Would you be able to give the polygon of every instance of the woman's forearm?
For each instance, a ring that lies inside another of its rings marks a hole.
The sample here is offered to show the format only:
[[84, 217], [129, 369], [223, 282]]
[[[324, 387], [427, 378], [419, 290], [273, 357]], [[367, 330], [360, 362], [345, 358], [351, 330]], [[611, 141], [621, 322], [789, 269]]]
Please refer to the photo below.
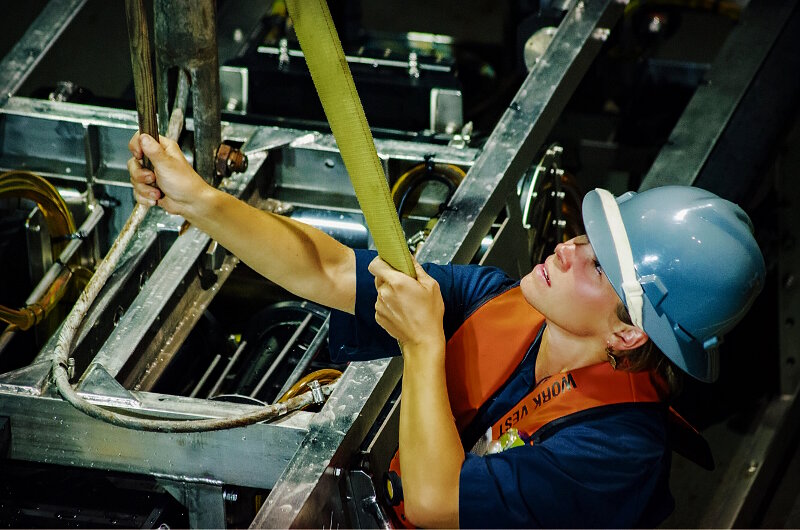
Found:
[[[145, 134], [135, 133], [128, 144], [133, 156], [128, 162], [134, 196], [139, 203], [151, 206], [157, 204], [171, 213], [181, 215], [255, 270], [296, 295], [330, 307], [353, 313], [354, 309], [356, 276], [354, 252], [317, 229], [289, 219], [261, 211], [205, 183], [189, 164], [176, 142], [163, 137], [158, 141]], [[144, 167], [141, 160], [146, 156], [154, 166], [152, 170]]]
[[206, 233], [256, 271], [277, 284], [300, 297], [353, 314], [355, 299], [355, 258], [352, 250], [316, 228], [291, 219], [259, 210], [226, 193], [207, 186], [198, 194], [197, 199], [182, 212], [187, 220]]
[[404, 368], [400, 414], [399, 453], [406, 513], [410, 520], [418, 526], [433, 527], [458, 527], [458, 491], [460, 472], [464, 459], [464, 453], [451, 411], [447, 393], [443, 350], [444, 344], [433, 347], [443, 351], [404, 352]]

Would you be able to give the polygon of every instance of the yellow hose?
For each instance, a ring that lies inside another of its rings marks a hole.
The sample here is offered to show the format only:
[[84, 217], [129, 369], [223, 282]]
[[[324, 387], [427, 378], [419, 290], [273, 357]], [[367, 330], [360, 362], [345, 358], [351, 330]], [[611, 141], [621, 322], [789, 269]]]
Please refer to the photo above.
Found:
[[[56, 257], [66, 244], [65, 237], [76, 231], [74, 220], [65, 202], [54, 186], [42, 177], [34, 173], [26, 171], [10, 171], [0, 175], [0, 198], [16, 197], [29, 199], [35, 202], [42, 213], [51, 237], [64, 240], [53, 244], [53, 253]], [[65, 269], [56, 279], [45, 294], [37, 301], [19, 310], [0, 305], [0, 319], [22, 330], [29, 329], [44, 319], [63, 296], [71, 276], [69, 269]]]
[[72, 272], [67, 266], [62, 271], [39, 300], [18, 310], [13, 309], [0, 305], [0, 319], [18, 328], [23, 331], [29, 329], [46, 318], [66, 293], [69, 282], [72, 277]]
[[322, 369], [311, 373], [303, 377], [299, 380], [288, 390], [280, 398], [277, 402], [282, 403], [287, 401], [291, 398], [307, 390], [306, 385], [313, 380], [317, 380], [321, 385], [325, 385], [335, 381], [343, 374], [339, 371], [334, 369]]
[[36, 202], [42, 212], [44, 219], [53, 238], [63, 237], [73, 233], [76, 229], [72, 216], [65, 202], [56, 189], [44, 178], [34, 173], [26, 171], [10, 171], [0, 175], [0, 198], [13, 197], [25, 198]]
[[322, 105], [354, 188], [358, 200], [380, 256], [394, 268], [416, 278], [412, 259], [406, 244], [404, 234], [394, 208], [387, 181], [377, 154], [369, 127], [327, 5], [324, 0], [287, 0], [286, 4]]
[[44, 318], [45, 312], [43, 307], [35, 303], [22, 308], [18, 310], [12, 309], [4, 306], [0, 306], [0, 320], [4, 321], [22, 330], [26, 330], [32, 327]]

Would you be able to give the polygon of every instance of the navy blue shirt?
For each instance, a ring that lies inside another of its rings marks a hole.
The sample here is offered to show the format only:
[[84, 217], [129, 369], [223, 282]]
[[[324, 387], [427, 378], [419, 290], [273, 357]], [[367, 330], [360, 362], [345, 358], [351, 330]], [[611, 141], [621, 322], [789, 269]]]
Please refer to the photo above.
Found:
[[[662, 521], [673, 509], [674, 502], [667, 486], [671, 455], [666, 442], [666, 417], [663, 408], [649, 405], [606, 406], [541, 437], [536, 443], [481, 457], [467, 453], [461, 472], [459, 490], [459, 522], [462, 527], [651, 527]], [[375, 359], [400, 353], [396, 341], [374, 322], [374, 307], [377, 295], [373, 277], [366, 268], [376, 253], [356, 250], [357, 285], [355, 315], [332, 311], [330, 338], [332, 356], [338, 361]], [[425, 264], [424, 268], [440, 285], [445, 307], [444, 323], [445, 335], [448, 340], [468, 316], [484, 302], [517, 283], [498, 269], [489, 267]], [[467, 449], [471, 447], [476, 433], [481, 434], [535, 387], [534, 370], [539, 338], [503, 389], [483, 408], [467, 431], [473, 433], [463, 440]]]

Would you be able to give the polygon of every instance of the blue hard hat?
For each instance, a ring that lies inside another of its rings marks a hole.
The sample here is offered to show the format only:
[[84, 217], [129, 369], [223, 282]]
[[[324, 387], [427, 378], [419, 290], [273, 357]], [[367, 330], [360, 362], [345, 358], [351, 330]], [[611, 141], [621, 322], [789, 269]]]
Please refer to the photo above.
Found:
[[[753, 226], [748, 216], [740, 207], [705, 190], [686, 186], [664, 186], [639, 193], [629, 192], [616, 199], [631, 251], [636, 279], [643, 289], [641, 321], [642, 328], [659, 349], [680, 368], [699, 380], [713, 382], [718, 377], [718, 347], [723, 335], [743, 317], [762, 288], [765, 276], [764, 258], [753, 236]], [[586, 233], [601, 266], [623, 303], [628, 306], [623, 286], [619, 254], [600, 195], [605, 190], [593, 190], [584, 197], [582, 209]]]

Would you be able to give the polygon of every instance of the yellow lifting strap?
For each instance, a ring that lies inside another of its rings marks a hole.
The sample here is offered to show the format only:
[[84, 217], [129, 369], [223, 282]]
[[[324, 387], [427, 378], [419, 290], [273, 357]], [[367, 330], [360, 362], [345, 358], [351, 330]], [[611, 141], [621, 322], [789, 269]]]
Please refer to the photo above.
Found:
[[416, 277], [414, 267], [389, 189], [355, 85], [325, 0], [287, 0], [286, 4], [315, 86], [368, 226], [381, 258], [396, 269], [412, 277]]

